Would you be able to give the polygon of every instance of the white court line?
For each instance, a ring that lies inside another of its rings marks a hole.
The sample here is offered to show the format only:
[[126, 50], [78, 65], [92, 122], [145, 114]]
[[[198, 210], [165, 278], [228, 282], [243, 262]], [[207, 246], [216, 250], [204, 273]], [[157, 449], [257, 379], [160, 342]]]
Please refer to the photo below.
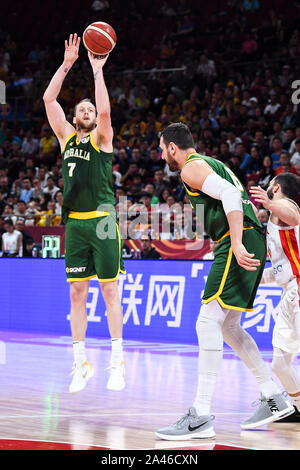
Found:
[[[18, 418], [16, 419], [30, 418], [59, 417], [63, 418], [84, 417], [88, 418], [91, 417], [114, 417], [119, 416], [117, 417], [144, 416], [174, 416], [178, 417], [180, 415], [177, 413], [121, 413], [123, 414], [118, 413], [94, 414], [96, 413], [90, 414], [50, 414], [46, 414], [34, 415], [0, 415], [0, 419], [7, 419]], [[230, 413], [212, 413], [216, 416], [240, 416], [247, 415], [250, 413], [244, 412], [232, 412]]]
[[73, 445], [93, 447], [99, 448], [99, 450], [108, 448], [112, 450], [120, 450], [117, 448], [111, 448], [113, 447], [107, 445], [93, 444], [80, 443], [68, 442], [61, 441], [43, 440], [28, 438], [29, 439], [10, 437], [1, 437], [0, 435], [0, 440], [9, 440], [27, 442], [49, 443], [58, 444], [66, 444], [71, 446]]
[[[192, 443], [188, 444], [191, 441], [183, 441], [177, 441], [177, 447], [149, 448], [141, 448], [137, 449], [127, 448], [120, 448], [112, 447], [109, 445], [92, 444], [82, 443], [66, 442], [62, 441], [42, 440], [29, 438], [27, 439], [21, 438], [1, 437], [0, 435], [0, 440], [7, 440], [27, 442], [48, 443], [57, 444], [61, 444], [73, 446], [79, 446], [94, 447], [99, 448], [99, 450], [105, 449], [114, 450], [123, 450], [152, 451], [175, 450], [180, 450], [179, 447], [205, 447], [209, 445], [219, 445], [223, 446], [230, 447], [242, 448], [246, 450], [259, 450], [254, 448], [249, 448], [238, 445], [231, 445], [225, 444], [211, 440], [207, 439], [207, 442]], [[159, 440], [154, 441], [163, 443], [165, 441]], [[181, 442], [184, 444], [180, 445]]]

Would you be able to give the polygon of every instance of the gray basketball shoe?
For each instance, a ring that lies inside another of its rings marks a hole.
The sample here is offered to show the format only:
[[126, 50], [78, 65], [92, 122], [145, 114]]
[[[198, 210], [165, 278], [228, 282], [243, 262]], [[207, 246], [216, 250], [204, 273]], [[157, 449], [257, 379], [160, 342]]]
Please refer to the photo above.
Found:
[[255, 413], [249, 418], [244, 421], [241, 425], [241, 429], [251, 429], [259, 427], [272, 422], [280, 418], [288, 416], [294, 412], [294, 408], [286, 398], [286, 392], [282, 392], [272, 396], [267, 399], [262, 395], [257, 401], [253, 403], [253, 406], [259, 404], [259, 407]]
[[215, 437], [215, 433], [213, 428], [212, 423], [214, 416], [209, 415], [203, 416], [198, 416], [196, 411], [194, 407], [190, 407], [187, 414], [174, 424], [164, 428], [158, 430], [155, 434], [160, 438], [166, 440], [178, 440], [207, 439]]

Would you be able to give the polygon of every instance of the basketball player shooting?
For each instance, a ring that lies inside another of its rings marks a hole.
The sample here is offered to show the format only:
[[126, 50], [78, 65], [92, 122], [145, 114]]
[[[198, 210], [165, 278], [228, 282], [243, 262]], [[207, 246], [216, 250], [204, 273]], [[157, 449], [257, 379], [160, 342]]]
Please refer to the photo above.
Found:
[[300, 351], [300, 319], [299, 296], [298, 290], [300, 275], [299, 237], [300, 209], [294, 200], [300, 193], [300, 179], [292, 173], [282, 173], [272, 180], [267, 191], [258, 186], [250, 189], [252, 196], [270, 212], [270, 216], [267, 227], [267, 245], [272, 267], [265, 269], [262, 279], [262, 284], [275, 282], [282, 287], [283, 291], [274, 328], [272, 341], [273, 349], [272, 369], [287, 392], [294, 406], [294, 413], [278, 421], [281, 422], [300, 422], [300, 376], [292, 365], [294, 358]]
[[[57, 100], [64, 80], [78, 58], [80, 42], [80, 38], [74, 33], [65, 44], [64, 60], [50, 82], [43, 96], [48, 120], [60, 144], [62, 156], [62, 165], [64, 185], [63, 219], [66, 227], [65, 238], [66, 253], [65, 258], [67, 279], [70, 284], [71, 314], [71, 325], [74, 355], [73, 378], [68, 391], [72, 393], [82, 390], [95, 372], [87, 360], [85, 349], [85, 339], [87, 324], [86, 304], [89, 287], [89, 280], [97, 275], [107, 310], [108, 323], [112, 341], [111, 370], [106, 388], [117, 391], [125, 387], [122, 341], [123, 316], [118, 292], [117, 281], [120, 272], [123, 268], [121, 256], [121, 245], [114, 207], [115, 202], [112, 184], [113, 134], [111, 122], [109, 97], [103, 75], [103, 67], [109, 56], [100, 59], [89, 52], [88, 56], [91, 64], [95, 83], [95, 94], [96, 108], [88, 99], [84, 99], [75, 106], [73, 124], [69, 123], [62, 108]], [[99, 222], [106, 218], [115, 229], [112, 237], [100, 239], [96, 233]], [[104, 206], [110, 209], [100, 209]]]
[[213, 418], [210, 413], [211, 402], [223, 356], [223, 340], [231, 346], [254, 375], [261, 390], [261, 397], [258, 410], [241, 424], [242, 429], [256, 428], [293, 412], [293, 407], [272, 379], [268, 368], [262, 359], [256, 344], [247, 332], [240, 325], [241, 312], [253, 310], [253, 304], [263, 272], [266, 256], [265, 242], [261, 225], [258, 221], [246, 191], [238, 179], [225, 164], [215, 159], [198, 154], [195, 150], [193, 139], [189, 129], [184, 123], [174, 123], [165, 128], [161, 133], [160, 144], [163, 156], [172, 171], [181, 170], [181, 177], [194, 210], [199, 203], [204, 207], [204, 226], [206, 232], [212, 240], [218, 241], [214, 259], [206, 284], [196, 328], [199, 342], [198, 385], [196, 396], [193, 404], [182, 418], [174, 424], [158, 430], [156, 436], [168, 440], [185, 440], [214, 437]]

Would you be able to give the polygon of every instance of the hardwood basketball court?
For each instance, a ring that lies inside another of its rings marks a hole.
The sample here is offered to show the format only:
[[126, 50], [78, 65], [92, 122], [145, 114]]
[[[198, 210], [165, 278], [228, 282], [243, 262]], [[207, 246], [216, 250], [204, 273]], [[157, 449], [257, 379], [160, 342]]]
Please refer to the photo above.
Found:
[[[34, 333], [19, 333], [12, 331], [0, 331], [0, 339], [6, 345], [0, 361], [1, 384], [0, 393], [0, 449], [108, 449], [117, 450], [186, 449], [215, 450], [222, 449], [293, 450], [300, 449], [299, 424], [275, 423], [256, 430], [246, 431], [240, 429], [240, 423], [255, 410], [251, 405], [259, 396], [259, 390], [253, 377], [231, 350], [225, 349], [223, 363], [213, 401], [212, 413], [215, 417], [214, 425], [217, 436], [214, 440], [174, 442], [159, 440], [155, 435], [155, 430], [178, 420], [192, 404], [197, 384], [197, 346], [151, 342], [124, 341], [127, 387], [121, 392], [106, 391], [110, 353], [110, 340], [87, 337], [87, 357], [95, 369], [95, 374], [84, 390], [76, 394], [69, 394], [68, 389], [73, 359], [71, 337], [53, 336]], [[272, 351], [263, 351], [263, 358], [270, 363]]]

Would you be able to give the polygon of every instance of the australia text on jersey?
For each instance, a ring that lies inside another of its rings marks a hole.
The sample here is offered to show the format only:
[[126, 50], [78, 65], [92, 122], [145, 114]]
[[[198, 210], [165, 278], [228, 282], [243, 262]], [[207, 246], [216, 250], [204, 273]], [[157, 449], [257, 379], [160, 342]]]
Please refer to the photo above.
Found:
[[80, 158], [85, 160], [90, 161], [90, 152], [82, 149], [73, 148], [69, 148], [71, 149], [66, 150], [64, 154], [64, 159], [70, 158], [71, 157]]

